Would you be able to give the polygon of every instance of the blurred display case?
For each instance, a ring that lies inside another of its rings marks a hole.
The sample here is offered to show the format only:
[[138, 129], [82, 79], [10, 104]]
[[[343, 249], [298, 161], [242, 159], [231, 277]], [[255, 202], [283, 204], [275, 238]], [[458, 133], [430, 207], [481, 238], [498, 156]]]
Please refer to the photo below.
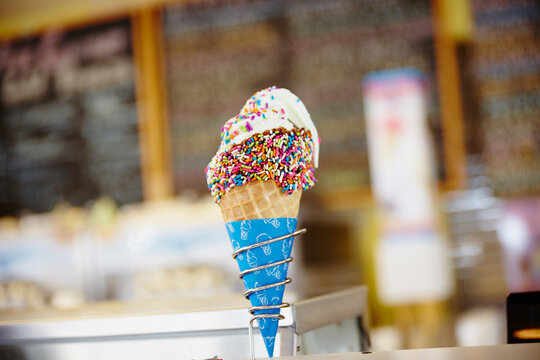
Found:
[[446, 193], [444, 210], [446, 217], [449, 238], [452, 248], [453, 267], [456, 275], [456, 293], [452, 300], [452, 307], [455, 315], [454, 329], [455, 341], [458, 346], [491, 345], [504, 343], [504, 300], [509, 288], [506, 275], [505, 252], [499, 233], [500, 224], [504, 215], [505, 201], [494, 196], [485, 173], [485, 166], [477, 157], [471, 156], [468, 160], [468, 190], [450, 192]]
[[489, 188], [484, 187], [471, 190], [447, 194], [446, 211], [450, 238], [453, 249], [454, 267], [456, 271], [459, 304], [462, 309], [475, 305], [492, 305], [501, 306], [508, 291], [505, 272], [503, 247], [499, 239], [497, 231], [503, 212], [503, 202], [493, 196]]
[[115, 300], [131, 301], [158, 300], [191, 296], [212, 296], [240, 291], [241, 282], [235, 283], [236, 266], [229, 256], [231, 249], [218, 207], [209, 199], [200, 202], [178, 201], [134, 205], [118, 210], [110, 200], [100, 200], [88, 211], [78, 208], [58, 208], [50, 214], [28, 215], [16, 221], [0, 223], [0, 296], [0, 309], [25, 309], [54, 307], [67, 308], [94, 301]]

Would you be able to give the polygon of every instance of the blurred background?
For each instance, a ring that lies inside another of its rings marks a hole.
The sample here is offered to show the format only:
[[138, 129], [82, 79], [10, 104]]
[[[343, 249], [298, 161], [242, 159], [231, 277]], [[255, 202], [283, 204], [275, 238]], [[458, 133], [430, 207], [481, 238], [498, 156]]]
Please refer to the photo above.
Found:
[[[291, 89], [306, 105], [321, 135], [320, 168], [316, 171], [317, 185], [304, 194], [298, 219], [309, 231], [295, 243], [291, 291], [304, 298], [359, 284], [368, 284], [372, 343], [375, 350], [505, 343], [504, 302], [509, 291], [540, 290], [540, 1], [530, 0], [311, 0], [292, 1], [202, 0], [126, 0], [119, 2], [100, 0], [20, 0], [0, 2], [0, 319], [15, 319], [73, 309], [86, 310], [104, 303], [128, 306], [144, 303], [155, 307], [178, 298], [211, 298], [242, 292], [221, 215], [207, 189], [204, 170], [219, 145], [219, 132], [224, 122], [236, 114], [253, 92], [272, 85]], [[380, 114], [367, 109], [381, 99], [371, 93], [399, 76], [412, 76], [416, 95], [399, 104], [384, 105], [397, 111], [397, 118], [382, 130], [373, 125]], [[388, 137], [409, 149], [406, 156], [389, 159], [381, 155], [380, 142]], [[410, 272], [397, 271], [405, 255], [429, 257]], [[393, 211], [395, 204], [420, 214], [415, 220], [400, 218]], [[415, 137], [407, 138], [408, 113], [419, 125]], [[399, 177], [410, 172], [424, 174], [413, 186]], [[392, 198], [384, 200], [385, 185], [392, 187]]]

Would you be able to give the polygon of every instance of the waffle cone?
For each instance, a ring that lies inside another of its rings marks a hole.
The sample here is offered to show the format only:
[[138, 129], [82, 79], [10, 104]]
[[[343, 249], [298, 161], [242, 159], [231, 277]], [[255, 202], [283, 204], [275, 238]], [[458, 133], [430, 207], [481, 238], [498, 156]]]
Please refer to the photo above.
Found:
[[284, 217], [295, 218], [297, 217], [302, 191], [295, 191], [290, 196], [281, 191], [273, 180], [262, 182], [256, 181], [237, 187], [232, 188], [228, 193], [223, 196], [219, 204], [225, 222], [253, 219], [276, 218]]

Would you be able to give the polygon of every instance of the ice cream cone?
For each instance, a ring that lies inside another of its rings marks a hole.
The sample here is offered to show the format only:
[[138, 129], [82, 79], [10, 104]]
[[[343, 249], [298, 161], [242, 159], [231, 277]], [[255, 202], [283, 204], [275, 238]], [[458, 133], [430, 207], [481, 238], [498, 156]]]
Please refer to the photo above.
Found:
[[316, 181], [313, 172], [318, 165], [319, 138], [316, 127], [301, 100], [288, 90], [272, 87], [262, 90], [250, 97], [238, 115], [228, 120], [222, 128], [220, 147], [206, 168], [207, 184], [216, 202], [220, 207], [246, 290], [245, 294], [256, 309], [252, 309], [255, 315], [269, 315], [256, 318], [270, 358], [272, 357], [278, 322], [278, 316], [281, 306], [285, 285], [291, 281], [286, 278], [296, 224], [300, 199], [303, 191], [310, 189]]
[[228, 222], [251, 219], [278, 218], [296, 218], [298, 213], [300, 198], [303, 191], [296, 191], [292, 194], [288, 195], [281, 191], [274, 181], [270, 180], [263, 182], [255, 181], [239, 187], [233, 187], [221, 200], [219, 205], [225, 222]]
[[[273, 238], [289, 234], [295, 230], [299, 204], [302, 192], [297, 191], [290, 195], [285, 194], [272, 180], [264, 182], [257, 181], [233, 188], [223, 196], [219, 205], [228, 228], [230, 238], [235, 250]], [[239, 254], [236, 259], [241, 271], [289, 258], [292, 250], [292, 237], [279, 242], [250, 250], [244, 254]], [[247, 274], [243, 279], [246, 290], [283, 281], [287, 278], [288, 264], [280, 264], [263, 270]], [[256, 292], [249, 296], [252, 306], [271, 305], [278, 305], [282, 303], [284, 286], [278, 286]], [[274, 318], [258, 319], [260, 329], [269, 357], [273, 355], [274, 342], [278, 327], [278, 319]], [[259, 310], [254, 314], [279, 314], [279, 308], [269, 310]]]

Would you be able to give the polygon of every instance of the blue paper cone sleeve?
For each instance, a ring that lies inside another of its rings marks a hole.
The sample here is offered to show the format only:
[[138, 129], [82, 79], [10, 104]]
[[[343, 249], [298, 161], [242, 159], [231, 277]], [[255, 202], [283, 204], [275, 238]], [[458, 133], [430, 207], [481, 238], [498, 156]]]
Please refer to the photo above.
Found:
[[[293, 233], [297, 225], [297, 220], [293, 218], [272, 218], [270, 219], [255, 219], [230, 222], [226, 223], [227, 230], [234, 252], [240, 248]], [[292, 236], [286, 239], [239, 253], [236, 258], [240, 272], [249, 269], [287, 259], [291, 254], [293, 240]], [[246, 290], [283, 281], [287, 279], [288, 263], [286, 263], [246, 274], [243, 279]], [[249, 297], [252, 306], [271, 305], [281, 305], [285, 286], [281, 285], [253, 293]], [[265, 344], [269, 357], [273, 356], [275, 339], [278, 328], [278, 318], [263, 318], [258, 320], [259, 328]], [[255, 314], [279, 314], [280, 309], [271, 309], [256, 311]]]

